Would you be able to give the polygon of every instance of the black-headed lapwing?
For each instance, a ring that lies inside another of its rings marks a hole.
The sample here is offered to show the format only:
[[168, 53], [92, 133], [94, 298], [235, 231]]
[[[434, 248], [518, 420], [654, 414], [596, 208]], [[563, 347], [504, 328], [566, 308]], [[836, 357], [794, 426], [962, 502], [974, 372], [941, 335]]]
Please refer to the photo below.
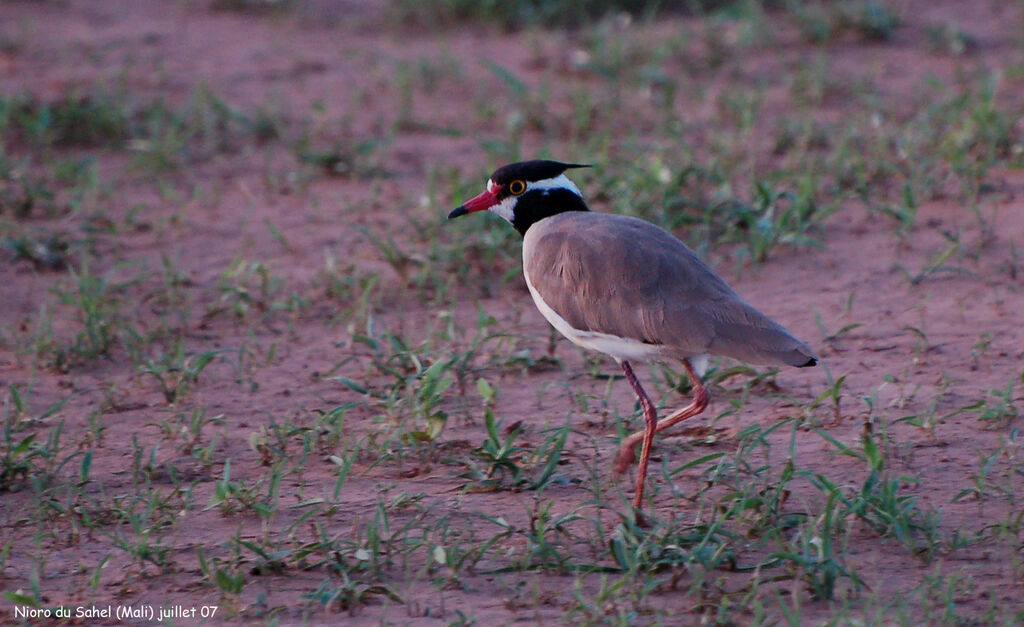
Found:
[[[628, 436], [622, 443], [614, 468], [620, 474], [635, 460], [635, 443], [642, 442], [633, 506], [640, 517], [645, 480], [654, 434], [704, 411], [710, 396], [699, 375], [710, 355], [723, 355], [754, 364], [772, 364], [808, 367], [818, 362], [810, 347], [746, 302], [686, 245], [664, 229], [637, 218], [590, 212], [577, 186], [564, 174], [567, 169], [587, 166], [547, 160], [533, 160], [506, 165], [493, 172], [483, 192], [451, 212], [448, 219], [486, 209], [508, 220], [523, 236], [523, 266], [526, 284], [540, 313], [560, 332], [577, 345], [608, 354], [618, 362], [642, 405], [646, 429]], [[630, 361], [679, 360], [690, 376], [695, 394], [692, 403], [659, 421], [653, 404], [634, 374]]]

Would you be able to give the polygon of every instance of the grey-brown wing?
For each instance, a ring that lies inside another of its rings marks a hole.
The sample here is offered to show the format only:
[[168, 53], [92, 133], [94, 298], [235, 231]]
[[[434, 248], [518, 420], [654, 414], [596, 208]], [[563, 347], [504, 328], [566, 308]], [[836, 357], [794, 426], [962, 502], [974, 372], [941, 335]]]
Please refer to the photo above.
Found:
[[666, 352], [679, 358], [705, 353], [720, 354], [755, 363], [785, 363], [800, 366], [814, 358], [810, 350], [781, 327], [744, 301], [688, 247], [664, 230], [641, 220], [608, 214], [576, 213], [555, 216], [531, 227], [524, 246], [525, 269], [534, 287], [547, 304], [576, 329], [611, 334], [665, 347]]

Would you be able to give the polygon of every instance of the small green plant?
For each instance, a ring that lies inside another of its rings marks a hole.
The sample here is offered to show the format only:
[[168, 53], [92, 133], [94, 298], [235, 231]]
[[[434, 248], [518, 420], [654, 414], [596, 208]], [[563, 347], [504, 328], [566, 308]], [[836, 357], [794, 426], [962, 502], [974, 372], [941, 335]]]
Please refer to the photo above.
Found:
[[64, 284], [51, 288], [61, 302], [71, 308], [82, 329], [69, 347], [58, 350], [54, 366], [59, 370], [65, 370], [78, 361], [94, 359], [108, 355], [116, 340], [118, 325], [123, 319], [121, 293], [125, 286], [112, 283], [112, 271], [102, 275], [93, 274], [89, 257], [84, 257], [79, 269], [69, 268], [70, 286]]
[[832, 3], [810, 3], [787, 1], [785, 4], [791, 16], [797, 24], [804, 39], [815, 44], [827, 44], [845, 32], [855, 32], [867, 40], [883, 42], [890, 40], [902, 22], [901, 17], [884, 3], [870, 1], [857, 0]]
[[345, 387], [374, 399], [374, 404], [385, 411], [390, 427], [402, 427], [410, 417], [416, 423], [410, 431], [402, 431], [403, 436], [416, 442], [433, 442], [442, 434], [449, 414], [441, 407], [445, 401], [444, 394], [455, 380], [451, 373], [454, 363], [452, 359], [431, 359], [426, 344], [411, 348], [403, 337], [389, 332], [376, 333], [371, 327], [369, 334], [356, 334], [352, 339], [367, 348], [370, 367], [385, 380], [379, 384], [370, 382], [363, 384], [346, 377], [334, 377]]
[[819, 208], [812, 195], [813, 189], [805, 185], [798, 193], [774, 189], [765, 181], [758, 181], [755, 185], [754, 195], [751, 203], [733, 202], [723, 208], [729, 231], [726, 239], [740, 241], [744, 246], [741, 250], [740, 259], [746, 257], [756, 263], [763, 263], [774, 246], [785, 243], [801, 246], [821, 246], [820, 242], [809, 234], [811, 227], [832, 213], [835, 209]]
[[492, 411], [487, 407], [484, 420], [487, 437], [479, 448], [473, 450], [472, 455], [485, 464], [482, 468], [474, 462], [470, 462], [471, 470], [464, 476], [490, 488], [509, 488], [541, 491], [556, 479], [556, 471], [561, 460], [569, 433], [569, 425], [553, 430], [539, 447], [531, 451], [525, 447], [515, 445], [515, 440], [522, 434], [522, 427], [518, 425], [506, 430], [504, 439], [500, 435], [501, 421], [495, 419]]
[[903, 185], [901, 198], [901, 202], [897, 205], [889, 204], [885, 204], [878, 209], [879, 212], [893, 219], [897, 226], [897, 233], [902, 237], [906, 237], [913, 229], [916, 222], [918, 210], [920, 205], [912, 185], [908, 182]]
[[505, 430], [504, 438], [500, 435], [501, 421], [496, 419], [491, 408], [485, 408], [484, 424], [487, 434], [487, 439], [472, 454], [489, 466], [482, 473], [484, 483], [491, 485], [500, 485], [504, 483], [504, 474], [508, 474], [512, 486], [520, 485], [523, 480], [523, 469], [519, 464], [525, 452], [524, 448], [514, 445], [515, 441], [522, 433], [522, 426], [515, 426]]
[[812, 521], [811, 525], [801, 530], [785, 548], [770, 555], [770, 559], [775, 560], [791, 569], [793, 578], [803, 581], [815, 599], [830, 600], [834, 598], [837, 584], [842, 577], [852, 581], [857, 591], [864, 585], [858, 576], [844, 566], [835, 550], [833, 536], [837, 533], [840, 522], [837, 518], [841, 496], [839, 491], [833, 491], [829, 495], [821, 515]]
[[291, 8], [293, 4], [293, 0], [214, 0], [211, 4], [212, 9], [223, 11], [233, 11], [247, 13], [285, 12]]
[[[84, 453], [80, 450], [67, 451], [62, 444], [66, 421], [61, 419], [47, 431], [45, 440], [36, 437], [36, 434], [20, 439], [14, 434], [18, 432], [17, 425], [6, 420], [3, 437], [3, 456], [0, 461], [4, 466], [0, 470], [7, 470], [10, 479], [13, 483], [15, 477], [21, 477], [27, 480], [33, 490], [37, 493], [47, 492], [59, 479], [60, 474], [67, 465]], [[58, 410], [68, 399], [64, 399], [55, 406]], [[4, 486], [8, 489], [17, 482]], [[51, 408], [50, 413], [57, 409]]]
[[[174, 515], [166, 512], [166, 502], [152, 494], [146, 495], [147, 488], [143, 488], [136, 494], [119, 497], [113, 504], [119, 519], [128, 524], [130, 534], [118, 527], [111, 528], [101, 527], [99, 531], [109, 538], [114, 546], [130, 556], [137, 565], [143, 568], [150, 564], [156, 567], [162, 572], [167, 572], [174, 566], [171, 557], [174, 547], [166, 542], [166, 535], [173, 523]], [[148, 480], [138, 486], [148, 485]]]
[[179, 451], [188, 454], [193, 453], [203, 438], [203, 430], [209, 425], [224, 425], [223, 414], [208, 416], [205, 408], [197, 407], [188, 412], [178, 412], [172, 421], [165, 421], [161, 423], [161, 429], [168, 439], [180, 439]]
[[203, 549], [197, 551], [200, 570], [208, 582], [216, 588], [226, 600], [233, 605], [236, 598], [244, 590], [246, 578], [244, 570], [226, 560], [216, 557], [207, 558]]
[[357, 179], [372, 179], [385, 174], [385, 163], [383, 153], [389, 141], [388, 137], [372, 137], [364, 139], [355, 138], [348, 129], [344, 129], [340, 137], [333, 140], [329, 147], [315, 149], [313, 138], [308, 136], [299, 141], [295, 148], [296, 155], [300, 161], [314, 167], [327, 176]]
[[969, 497], [980, 502], [988, 496], [989, 492], [989, 476], [995, 464], [1004, 453], [1004, 450], [1001, 448], [988, 456], [981, 451], [977, 451], [979, 460], [978, 471], [971, 474], [972, 487], [960, 491], [953, 497], [952, 501], [956, 502]]
[[11, 122], [5, 130], [11, 134], [20, 134], [38, 144], [44, 145], [90, 147], [119, 144], [127, 137], [129, 130], [129, 113], [119, 96], [89, 95], [70, 93], [48, 103], [30, 98], [11, 103], [15, 114], [8, 118]]
[[222, 478], [215, 483], [214, 492], [205, 510], [216, 507], [222, 515], [227, 516], [243, 511], [252, 510], [264, 519], [268, 519], [275, 515], [282, 473], [280, 469], [272, 469], [269, 481], [261, 479], [252, 485], [244, 480], [231, 480], [231, 459], [225, 460]]
[[415, 380], [410, 400], [413, 414], [424, 428], [410, 432], [411, 437], [424, 441], [434, 441], [440, 436], [447, 422], [448, 414], [439, 408], [444, 399], [443, 395], [453, 382], [453, 378], [448, 373], [451, 367], [451, 362], [437, 361], [421, 373]]
[[1022, 399], [1014, 396], [1015, 376], [1009, 380], [1004, 388], [988, 390], [988, 396], [996, 401], [983, 400], [978, 402], [972, 410], [978, 412], [978, 419], [984, 423], [988, 428], [1004, 428], [1016, 419], [1020, 413], [1014, 402]]
[[904, 275], [911, 286], [915, 286], [940, 273], [955, 273], [973, 275], [970, 271], [960, 266], [952, 265], [947, 263], [955, 254], [962, 253], [962, 247], [960, 241], [951, 241], [949, 245], [931, 261], [923, 265], [919, 271], [913, 272], [901, 266], [896, 266]]
[[243, 139], [255, 140], [258, 145], [279, 138], [278, 120], [271, 107], [262, 106], [250, 113], [232, 106], [218, 95], [207, 85], [201, 84], [192, 91], [182, 107], [173, 107], [160, 100], [137, 106], [133, 117], [137, 120], [132, 129], [131, 137], [127, 144], [134, 154], [136, 164], [148, 172], [161, 173], [176, 170], [191, 164], [202, 163], [220, 154], [237, 150]]
[[979, 44], [978, 38], [973, 34], [965, 30], [959, 25], [953, 22], [947, 21], [928, 26], [925, 32], [929, 47], [938, 52], [955, 56], [961, 56], [975, 51]]
[[[9, 250], [16, 260], [25, 260], [31, 262], [36, 269], [40, 270], [61, 271], [67, 268], [69, 260], [68, 255], [70, 244], [59, 234], [54, 233], [44, 237], [36, 237], [29, 235], [22, 235], [18, 237], [5, 237], [0, 241], [0, 245]], [[0, 199], [0, 205], [4, 204]]]
[[350, 615], [355, 615], [359, 607], [365, 604], [374, 597], [383, 597], [398, 603], [404, 603], [403, 598], [388, 585], [383, 583], [366, 583], [352, 579], [348, 573], [344, 571], [340, 573], [341, 581], [340, 585], [333, 579], [323, 580], [316, 590], [303, 594], [304, 598], [315, 602], [327, 612], [347, 611]]
[[[11, 215], [20, 218], [26, 218], [36, 210], [40, 210], [47, 215], [53, 215], [57, 212], [55, 184], [44, 177], [18, 169], [4, 160], [0, 154], [0, 214]], [[14, 238], [6, 235], [3, 240], [6, 247], [14, 246], [15, 252], [19, 252], [18, 242], [26, 237]], [[33, 252], [30, 248], [21, 252], [32, 258]]]
[[191, 387], [198, 383], [199, 376], [203, 371], [222, 351], [209, 351], [196, 355], [185, 356], [184, 343], [178, 342], [173, 353], [163, 353], [158, 362], [147, 358], [139, 369], [139, 373], [151, 376], [157, 380], [165, 399], [168, 404], [173, 404], [184, 398], [189, 392]]
[[[620, 14], [626, 12], [637, 15], [652, 15], [667, 12], [666, 5], [652, 0], [612, 0], [595, 6], [579, 4], [578, 0], [546, 2], [534, 0], [522, 0], [474, 2], [470, 0], [443, 0], [431, 6], [427, 7], [412, 0], [393, 0], [392, 9], [397, 19], [412, 23], [442, 26], [462, 22], [491, 22], [507, 30], [518, 30], [533, 26], [555, 27], [578, 26], [582, 23], [596, 22], [607, 14]], [[689, 5], [696, 10], [715, 5], [714, 0], [700, 0]]]
[[809, 412], [813, 409], [822, 405], [827, 401], [831, 401], [832, 416], [834, 421], [837, 423], [842, 420], [841, 402], [844, 394], [843, 389], [848, 375], [844, 374], [837, 378], [834, 378], [826, 364], [824, 368], [827, 379], [828, 385], [812, 402], [807, 405], [805, 411]]
[[3, 432], [3, 440], [0, 444], [0, 490], [9, 490], [20, 481], [26, 479], [33, 469], [33, 459], [41, 455], [35, 443], [37, 434], [15, 435], [14, 420], [6, 419], [4, 423]]
[[567, 527], [582, 517], [575, 511], [560, 515], [552, 513], [552, 500], [542, 504], [538, 501], [534, 502], [529, 518], [529, 527], [519, 530], [526, 542], [518, 567], [522, 569], [549, 569], [558, 572], [576, 569], [575, 558], [566, 547], [558, 543], [557, 538], [561, 537], [567, 539], [572, 537]]
[[866, 39], [881, 41], [888, 41], [894, 36], [894, 32], [901, 24], [901, 19], [894, 11], [883, 3], [870, 1], [853, 4], [845, 16], [855, 30], [859, 31]]
[[812, 483], [826, 494], [830, 496], [837, 491], [844, 506], [842, 517], [852, 515], [861, 519], [882, 535], [895, 537], [900, 543], [915, 551], [922, 558], [929, 559], [936, 549], [937, 517], [935, 513], [921, 508], [918, 503], [918, 497], [903, 489], [903, 485], [917, 485], [918, 479], [903, 475], [893, 477], [885, 469], [884, 448], [870, 432], [865, 432], [863, 439], [863, 451], [858, 451], [840, 442], [823, 431], [816, 431], [843, 453], [865, 461], [869, 469], [867, 477], [858, 490], [852, 492], [837, 485], [825, 475], [818, 473], [810, 477]]
[[227, 310], [238, 319], [246, 317], [253, 308], [262, 313], [270, 311], [274, 303], [274, 298], [281, 286], [281, 281], [272, 275], [269, 266], [261, 262], [250, 262], [239, 256], [233, 259], [228, 268], [220, 277], [217, 288], [221, 295], [218, 302], [220, 310]]

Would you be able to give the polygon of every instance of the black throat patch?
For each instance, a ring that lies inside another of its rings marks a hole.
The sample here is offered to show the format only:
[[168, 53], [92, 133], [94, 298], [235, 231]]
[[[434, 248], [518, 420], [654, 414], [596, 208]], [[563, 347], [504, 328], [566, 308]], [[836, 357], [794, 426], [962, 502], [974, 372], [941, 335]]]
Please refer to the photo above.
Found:
[[525, 235], [530, 226], [542, 219], [561, 213], [571, 211], [589, 211], [587, 205], [579, 195], [569, 189], [561, 188], [528, 191], [519, 197], [514, 207], [513, 226], [521, 235]]

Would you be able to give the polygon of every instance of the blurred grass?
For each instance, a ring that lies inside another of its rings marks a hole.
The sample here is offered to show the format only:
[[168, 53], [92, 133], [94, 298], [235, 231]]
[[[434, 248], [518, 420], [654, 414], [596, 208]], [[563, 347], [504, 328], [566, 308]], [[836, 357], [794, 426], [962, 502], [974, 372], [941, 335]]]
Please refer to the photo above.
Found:
[[391, 0], [392, 16], [401, 21], [436, 27], [468, 22], [489, 23], [508, 31], [537, 27], [554, 29], [596, 24], [611, 15], [629, 15], [636, 18], [651, 20], [676, 15], [703, 15], [714, 14], [733, 19], [769, 11], [783, 15], [798, 26], [806, 41], [814, 43], [826, 43], [849, 31], [858, 33], [867, 40], [889, 41], [902, 21], [898, 12], [884, 2], [868, 0], [683, 0], [677, 1], [647, 0], [438, 0], [428, 3], [411, 0]]
[[727, 0], [686, 0], [679, 2], [666, 2], [662, 0], [487, 0], [441, 0], [425, 3], [414, 0], [392, 0], [393, 9], [399, 18], [411, 22], [415, 21], [435, 26], [452, 24], [460, 21], [492, 23], [506, 30], [516, 30], [528, 27], [554, 28], [581, 25], [596, 22], [610, 14], [627, 13], [639, 17], [654, 17], [668, 13], [696, 13], [746, 2], [731, 2]]

